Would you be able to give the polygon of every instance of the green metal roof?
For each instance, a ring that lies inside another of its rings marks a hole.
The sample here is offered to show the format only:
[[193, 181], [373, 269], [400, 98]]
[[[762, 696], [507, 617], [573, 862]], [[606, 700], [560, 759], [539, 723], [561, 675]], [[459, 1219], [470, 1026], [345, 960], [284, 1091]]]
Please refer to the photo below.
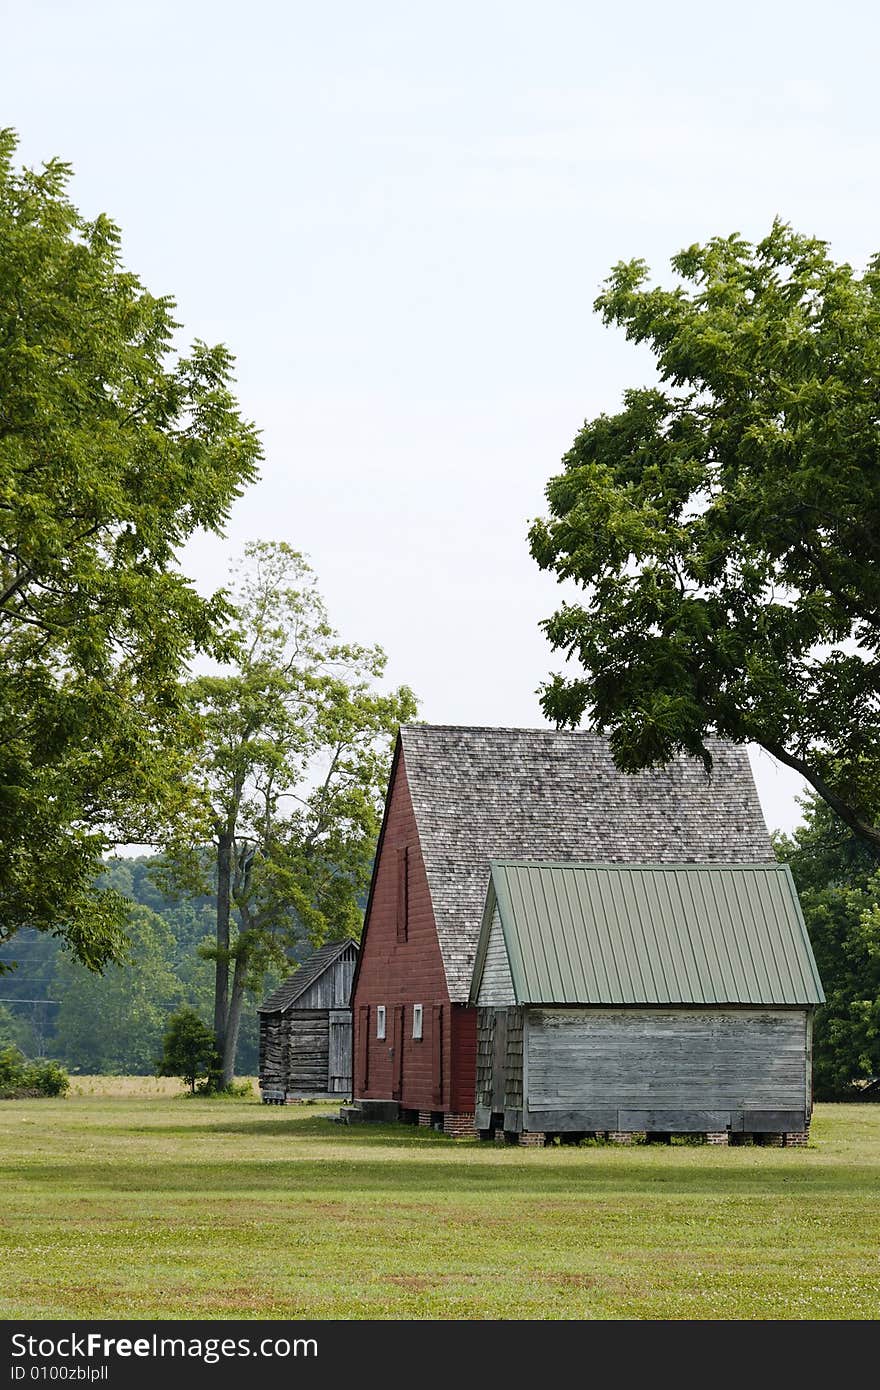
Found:
[[671, 1004], [812, 1005], [824, 1002], [823, 991], [789, 867], [781, 864], [691, 865], [578, 864], [500, 860], [490, 862], [491, 878], [475, 964], [472, 1001], [478, 993], [496, 902], [517, 1003], [622, 1005]]

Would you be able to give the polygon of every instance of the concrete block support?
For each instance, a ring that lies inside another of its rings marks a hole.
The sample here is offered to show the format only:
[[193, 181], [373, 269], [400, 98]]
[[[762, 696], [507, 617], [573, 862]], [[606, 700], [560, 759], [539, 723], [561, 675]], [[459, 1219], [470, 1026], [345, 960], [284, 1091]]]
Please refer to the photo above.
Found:
[[728, 1146], [730, 1137], [728, 1131], [718, 1131], [714, 1132], [706, 1132], [705, 1137], [707, 1144], [717, 1146]]

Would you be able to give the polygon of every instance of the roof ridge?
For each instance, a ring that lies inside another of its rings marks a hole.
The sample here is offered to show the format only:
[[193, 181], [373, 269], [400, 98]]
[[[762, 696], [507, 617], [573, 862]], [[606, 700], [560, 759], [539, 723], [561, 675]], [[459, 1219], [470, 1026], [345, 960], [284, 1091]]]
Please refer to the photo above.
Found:
[[[503, 733], [543, 734], [558, 736], [593, 737], [607, 744], [610, 736], [596, 729], [586, 728], [569, 729], [546, 726], [504, 725], [478, 725], [439, 723], [428, 721], [412, 721], [399, 725], [400, 732], [411, 731], [465, 732], [482, 734]], [[746, 747], [745, 743], [736, 744], [733, 740], [714, 734], [709, 734], [706, 738], [707, 742], [721, 743], [727, 746]], [[694, 756], [682, 750], [679, 755], [693, 760]]]
[[521, 856], [490, 856], [489, 866], [535, 868], [557, 868], [571, 870], [582, 869], [615, 871], [622, 868], [628, 871], [673, 872], [682, 870], [695, 871], [703, 869], [718, 871], [760, 870], [785, 871], [788, 864], [778, 861], [714, 861], [706, 859], [671, 861], [642, 861], [529, 858]]

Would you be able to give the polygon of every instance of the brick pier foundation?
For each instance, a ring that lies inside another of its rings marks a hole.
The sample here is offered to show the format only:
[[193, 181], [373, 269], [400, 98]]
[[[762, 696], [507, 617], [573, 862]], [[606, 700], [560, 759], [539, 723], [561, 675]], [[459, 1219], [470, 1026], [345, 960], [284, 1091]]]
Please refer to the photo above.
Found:
[[476, 1136], [475, 1117], [473, 1112], [461, 1112], [459, 1113], [448, 1113], [443, 1115], [443, 1132], [453, 1137], [469, 1137]]
[[785, 1147], [804, 1147], [808, 1144], [809, 1138], [809, 1130], [785, 1133], [783, 1140]]

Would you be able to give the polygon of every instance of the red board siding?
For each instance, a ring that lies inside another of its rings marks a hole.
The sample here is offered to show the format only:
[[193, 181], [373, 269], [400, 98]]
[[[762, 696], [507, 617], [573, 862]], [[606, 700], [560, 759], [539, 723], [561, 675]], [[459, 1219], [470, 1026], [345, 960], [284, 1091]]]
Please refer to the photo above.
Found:
[[[399, 1099], [403, 1108], [426, 1111], [474, 1110], [476, 1011], [450, 1005], [430, 896], [403, 759], [400, 753], [389, 795], [382, 842], [364, 931], [353, 1004], [356, 1098]], [[400, 866], [407, 870], [405, 939], [401, 939], [398, 927], [401, 904]], [[424, 1005], [422, 1040], [412, 1039], [413, 1003]], [[376, 1005], [386, 1005], [386, 1039], [376, 1039]], [[454, 1020], [462, 1013], [473, 1014], [473, 1049], [468, 1046], [469, 1029]], [[465, 1043], [460, 1062], [454, 1053], [460, 1041]], [[469, 1086], [469, 1101], [460, 1104]], [[369, 1036], [362, 1038], [366, 1022]], [[440, 1076], [435, 1075], [439, 1057]]]
[[454, 1112], [473, 1112], [475, 1105], [476, 1060], [477, 1052], [477, 1009], [468, 1006], [453, 1005], [451, 1017], [452, 1054], [451, 1097], [450, 1109]]

